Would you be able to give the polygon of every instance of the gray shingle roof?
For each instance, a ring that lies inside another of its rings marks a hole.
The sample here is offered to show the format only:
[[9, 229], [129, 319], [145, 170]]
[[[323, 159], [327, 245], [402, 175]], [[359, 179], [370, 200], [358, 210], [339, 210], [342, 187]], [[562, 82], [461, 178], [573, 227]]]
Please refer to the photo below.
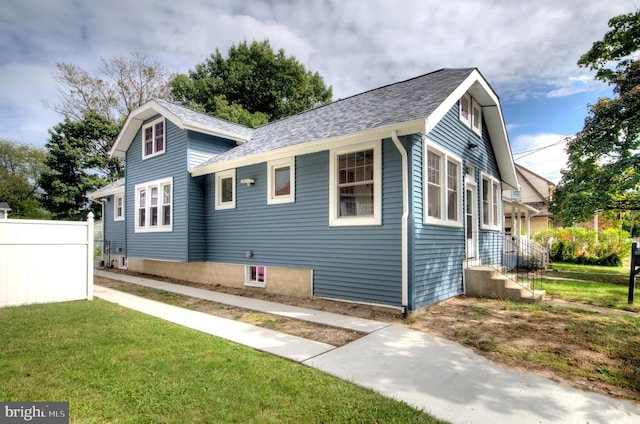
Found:
[[427, 117], [476, 69], [465, 68], [463, 69], [443, 69], [421, 76], [372, 90], [265, 125], [254, 130], [250, 141], [204, 162], [200, 167], [308, 142], [350, 134]]
[[1, 202], [0, 203], [0, 210], [6, 210], [10, 211], [11, 209], [8, 203], [3, 201]]
[[157, 103], [184, 121], [187, 121], [200, 124], [207, 127], [211, 127], [242, 135], [248, 138], [252, 135], [253, 130], [242, 125], [237, 124], [215, 117], [202, 113], [193, 110], [177, 104], [161, 99], [154, 99]]
[[114, 193], [121, 187], [125, 186], [125, 178], [121, 178], [93, 192], [88, 194], [89, 199], [97, 199], [103, 196], [109, 195]]

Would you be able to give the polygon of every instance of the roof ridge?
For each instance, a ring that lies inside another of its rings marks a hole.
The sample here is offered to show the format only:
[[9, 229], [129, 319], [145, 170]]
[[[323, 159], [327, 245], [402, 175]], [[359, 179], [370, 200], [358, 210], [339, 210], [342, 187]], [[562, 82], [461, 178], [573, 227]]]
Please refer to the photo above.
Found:
[[354, 94], [347, 97], [338, 99], [329, 103], [318, 106], [274, 121], [269, 122], [263, 125], [256, 127], [255, 129], [263, 128], [289, 119], [295, 117], [317, 111], [320, 109], [326, 108], [339, 103], [343, 103], [349, 100], [391, 87], [399, 85], [434, 74], [445, 71], [468, 71], [470, 72], [478, 68], [442, 68], [420, 75], [409, 78], [405, 80], [395, 82]]

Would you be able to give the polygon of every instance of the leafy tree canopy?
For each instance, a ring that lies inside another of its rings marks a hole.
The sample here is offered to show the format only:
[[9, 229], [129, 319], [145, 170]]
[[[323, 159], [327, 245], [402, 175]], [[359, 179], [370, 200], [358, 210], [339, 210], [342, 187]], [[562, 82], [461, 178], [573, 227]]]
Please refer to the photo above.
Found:
[[567, 224], [589, 220], [597, 210], [605, 210], [623, 206], [640, 208], [640, 62], [634, 57], [640, 49], [640, 11], [612, 18], [609, 22], [610, 31], [605, 34], [603, 40], [595, 42], [590, 50], [579, 59], [578, 65], [596, 71], [596, 78], [613, 86], [614, 98], [600, 98], [590, 109], [582, 131], [567, 144], [568, 168], [562, 171], [562, 178], [549, 208], [555, 216]]
[[39, 183], [40, 175], [46, 170], [45, 159], [45, 150], [37, 147], [6, 140], [0, 140], [0, 201], [6, 201], [11, 206], [11, 218], [24, 218], [39, 219], [46, 218], [48, 214], [42, 207], [40, 200], [41, 193]]
[[195, 69], [189, 71], [189, 75], [179, 74], [171, 82], [173, 97], [186, 106], [229, 120], [252, 127], [293, 115], [330, 102], [332, 98], [332, 87], [326, 87], [323, 78], [316, 72], [309, 71], [292, 56], [286, 56], [284, 50], [274, 52], [268, 40], [261, 42], [253, 41], [250, 45], [245, 41], [237, 46], [233, 45], [229, 50], [226, 58], [217, 50], [203, 63], [196, 65]]
[[102, 186], [123, 174], [123, 165], [117, 160], [109, 157], [109, 152], [125, 119], [132, 110], [154, 98], [170, 99], [169, 80], [174, 76], [157, 62], [153, 62], [145, 55], [133, 54], [129, 57], [119, 56], [102, 60], [97, 73], [91, 74], [75, 64], [58, 63], [55, 78], [58, 84], [59, 102], [51, 107], [64, 117], [64, 121], [50, 130], [51, 139], [46, 146], [48, 150], [46, 162], [50, 169], [40, 180], [45, 191], [44, 204], [59, 219], [84, 219], [87, 206], [86, 193]]
[[[123, 174], [121, 165], [117, 160], [101, 154], [95, 154], [95, 140], [114, 140], [120, 129], [119, 125], [113, 123], [103, 116], [96, 114], [89, 114], [80, 121], [74, 121], [69, 118], [49, 131], [50, 139], [45, 148], [49, 149], [44, 162], [50, 169], [41, 175], [40, 182], [44, 191], [43, 202], [49, 211], [53, 213], [55, 218], [67, 220], [84, 220], [91, 206], [86, 196], [90, 192], [103, 186]], [[95, 215], [100, 210], [94, 210]]]

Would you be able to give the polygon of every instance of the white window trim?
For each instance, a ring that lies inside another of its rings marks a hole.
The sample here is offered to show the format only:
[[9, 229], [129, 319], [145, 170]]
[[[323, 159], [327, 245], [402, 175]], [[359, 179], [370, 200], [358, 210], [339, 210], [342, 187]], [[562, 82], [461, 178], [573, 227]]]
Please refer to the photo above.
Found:
[[[272, 204], [295, 203], [295, 156], [287, 158], [269, 161], [267, 165], [268, 178], [267, 179], [267, 204]], [[288, 166], [290, 170], [290, 193], [287, 195], [276, 195], [275, 190], [275, 173], [276, 169], [287, 167]]]
[[[147, 232], [169, 232], [173, 231], [173, 224], [175, 215], [174, 212], [173, 177], [135, 185], [135, 198], [135, 217], [134, 230], [136, 233]], [[169, 225], [161, 225], [162, 215], [162, 186], [167, 184], [171, 185], [171, 200], [170, 204], [171, 212]], [[158, 191], [158, 226], [149, 226], [150, 219], [151, 197], [150, 193], [152, 187], [156, 187]], [[138, 194], [140, 189], [145, 189], [146, 191], [145, 203], [146, 215], [145, 226], [143, 227], [139, 226], [139, 218], [138, 214], [141, 207]]]
[[[244, 286], [255, 287], [263, 288], [266, 286], [267, 276], [267, 267], [262, 265], [245, 265], [245, 279]], [[251, 280], [251, 267], [260, 267], [264, 268], [264, 281]]]
[[[475, 98], [472, 97], [469, 93], [465, 93], [461, 98], [459, 102], [459, 119], [464, 125], [472, 130], [476, 134], [481, 137], [482, 135], [482, 108]], [[462, 110], [462, 103], [463, 99], [467, 101], [469, 106], [469, 112], [467, 117], [464, 117]], [[475, 110], [478, 110], [479, 119], [475, 119]]]
[[[215, 210], [235, 209], [236, 205], [236, 170], [234, 169], [218, 172], [216, 173], [215, 194]], [[222, 202], [222, 198], [221, 181], [228, 178], [232, 178], [232, 201]]]
[[[463, 185], [462, 170], [463, 166], [462, 159], [455, 154], [451, 153], [431, 142], [424, 143], [423, 156], [423, 223], [443, 226], [456, 227], [462, 227], [464, 222], [463, 218], [462, 199]], [[435, 153], [442, 157], [442, 168], [440, 174], [440, 214], [441, 218], [436, 218], [428, 215], [428, 182], [427, 169], [428, 165], [427, 160], [429, 150]], [[457, 163], [458, 172], [457, 179], [458, 183], [457, 200], [457, 220], [448, 220], [448, 192], [448, 171], [447, 166], [449, 161]]]
[[[502, 231], [502, 219], [503, 215], [502, 208], [502, 193], [501, 184], [499, 180], [492, 176], [481, 172], [481, 175], [479, 192], [480, 202], [480, 221], [481, 229], [497, 231]], [[489, 181], [489, 194], [488, 211], [489, 225], [484, 223], [484, 198], [483, 181]], [[494, 216], [493, 209], [493, 205], [496, 199], [492, 199], [496, 191], [498, 196], [497, 203], [497, 216]], [[494, 192], [494, 185], [498, 187]], [[493, 224], [496, 221], [498, 225]]]
[[[142, 126], [141, 134], [142, 142], [142, 161], [165, 153], [167, 145], [167, 128], [165, 119], [166, 118], [162, 117]], [[155, 152], [155, 125], [162, 121], [163, 123], [164, 135], [163, 144], [163, 149]], [[154, 151], [150, 154], [146, 155], [145, 130], [150, 127], [152, 128], [152, 133], [153, 147]]]
[[[124, 193], [116, 193], [118, 194], [114, 194], [114, 217], [114, 221], [124, 221], [125, 219], [125, 210]], [[122, 214], [118, 216], [118, 199], [122, 199]]]
[[[367, 142], [354, 144], [330, 150], [329, 183], [329, 226], [352, 226], [381, 225], [382, 221], [382, 157], [381, 140]], [[366, 150], [373, 150], [374, 154], [374, 193], [373, 216], [367, 217], [340, 217], [338, 214], [339, 203], [338, 199], [339, 193], [337, 186], [338, 181], [337, 174], [338, 165], [337, 160], [338, 156], [349, 153], [363, 151]]]
[[[471, 96], [467, 93], [465, 93], [460, 100], [459, 107], [459, 118], [462, 123], [464, 123], [467, 127], [471, 128], [472, 105], [472, 103]], [[468, 101], [469, 108], [467, 117], [464, 117], [463, 113], [462, 104], [462, 100], [465, 99]]]
[[[471, 128], [476, 135], [482, 136], [482, 109], [480, 105], [476, 100], [472, 98], [471, 107]], [[477, 120], [475, 117], [475, 112], [476, 108], [478, 111], [479, 118]]]

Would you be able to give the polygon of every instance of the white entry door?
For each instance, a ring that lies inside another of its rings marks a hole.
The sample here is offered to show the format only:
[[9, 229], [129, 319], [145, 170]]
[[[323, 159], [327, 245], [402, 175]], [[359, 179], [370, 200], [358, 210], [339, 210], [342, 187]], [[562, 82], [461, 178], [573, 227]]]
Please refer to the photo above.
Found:
[[477, 250], [477, 238], [478, 234], [477, 225], [477, 188], [475, 184], [467, 183], [465, 191], [465, 219], [466, 255], [467, 259], [472, 259], [476, 258]]

